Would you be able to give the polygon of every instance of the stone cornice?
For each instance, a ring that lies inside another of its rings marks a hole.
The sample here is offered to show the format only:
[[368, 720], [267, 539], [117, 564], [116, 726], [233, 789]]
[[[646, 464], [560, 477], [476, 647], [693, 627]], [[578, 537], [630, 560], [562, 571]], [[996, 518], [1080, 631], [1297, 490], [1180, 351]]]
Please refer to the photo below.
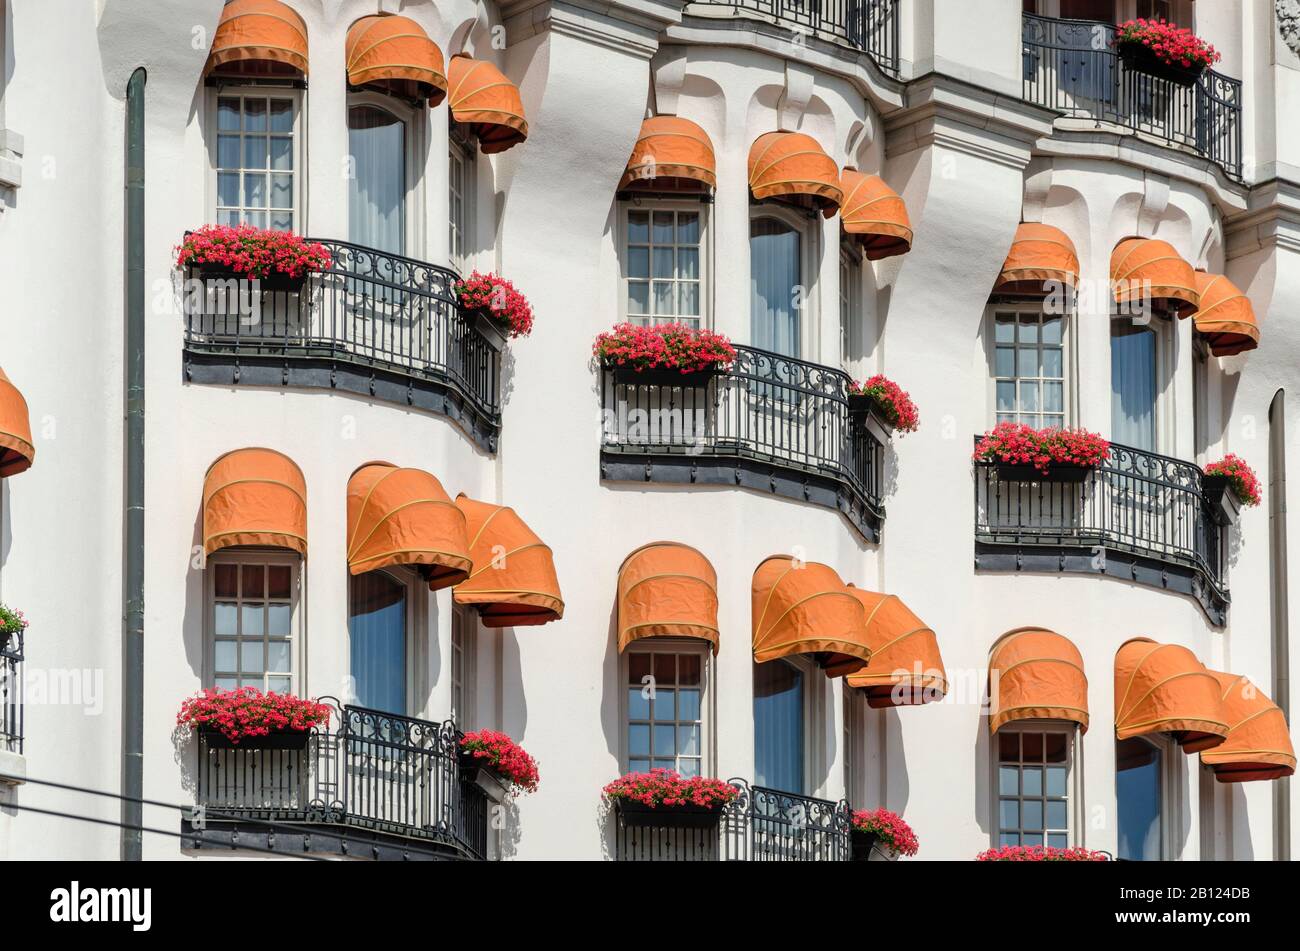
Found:
[[553, 0], [509, 0], [498, 4], [510, 45], [546, 31], [579, 38], [591, 43], [649, 58], [657, 50], [660, 37], [669, 26], [680, 21], [683, 0]]
[[1273, 179], [1257, 184], [1250, 190], [1249, 208], [1240, 214], [1225, 218], [1224, 225], [1227, 258], [1231, 259], [1243, 256], [1259, 250], [1280, 248], [1293, 253], [1300, 253], [1300, 183], [1284, 179]]

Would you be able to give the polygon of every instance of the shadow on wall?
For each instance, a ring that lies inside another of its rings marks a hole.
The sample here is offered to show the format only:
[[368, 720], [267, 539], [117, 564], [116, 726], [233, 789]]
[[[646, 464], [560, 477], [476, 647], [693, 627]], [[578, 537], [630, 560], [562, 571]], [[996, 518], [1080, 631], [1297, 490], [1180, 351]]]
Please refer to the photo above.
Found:
[[994, 737], [990, 732], [990, 719], [987, 714], [983, 714], [976, 719], [975, 753], [973, 782], [975, 793], [976, 824], [990, 842], [995, 841], [990, 821], [992, 813], [992, 794], [989, 765], [995, 754], [993, 748]]
[[204, 566], [207, 560], [204, 552], [202, 504], [196, 512], [192, 536], [191, 556], [187, 563], [187, 569], [184, 584], [185, 597], [182, 619], [182, 637], [186, 660], [197, 682], [202, 683], [204, 664]]
[[887, 786], [882, 795], [880, 805], [904, 816], [910, 796], [910, 771], [907, 765], [906, 747], [903, 739], [899, 709], [895, 708], [879, 709], [883, 747], [881, 755]]
[[[617, 598], [611, 605], [607, 630], [605, 655], [602, 665], [602, 682], [600, 718], [608, 752], [616, 765], [616, 769], [621, 769], [621, 746], [620, 737], [621, 715], [620, 695], [624, 687], [620, 680], [620, 658], [617, 642]], [[614, 857], [616, 823], [613, 818], [613, 811], [602, 805], [596, 812], [597, 834], [600, 838], [603, 857], [607, 859]]]
[[12, 534], [9, 521], [5, 516], [10, 506], [10, 494], [7, 480], [0, 480], [0, 569], [7, 563], [12, 543]]

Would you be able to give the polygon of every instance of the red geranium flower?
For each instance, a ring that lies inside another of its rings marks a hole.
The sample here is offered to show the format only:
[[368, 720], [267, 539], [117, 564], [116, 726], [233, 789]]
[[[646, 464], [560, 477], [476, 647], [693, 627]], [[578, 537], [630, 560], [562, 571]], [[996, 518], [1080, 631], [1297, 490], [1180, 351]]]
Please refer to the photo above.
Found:
[[1260, 483], [1257, 474], [1242, 458], [1229, 452], [1221, 461], [1210, 463], [1204, 470], [1206, 475], [1227, 476], [1234, 491], [1242, 505], [1249, 507], [1258, 506], [1261, 501]]
[[1064, 862], [1069, 861], [1092, 862], [1103, 862], [1111, 860], [1106, 853], [1079, 847], [1062, 848], [1038, 846], [1006, 846], [980, 852], [975, 861], [982, 862], [1008, 861], [1017, 862]]
[[200, 264], [217, 264], [250, 279], [263, 279], [277, 272], [297, 278], [308, 272], [321, 271], [330, 267], [332, 258], [325, 246], [289, 232], [256, 228], [250, 225], [206, 225], [187, 234], [177, 249], [176, 267], [183, 268]]
[[852, 813], [851, 822], [854, 830], [875, 835], [887, 846], [897, 852], [908, 857], [915, 856], [919, 849], [919, 841], [910, 826], [898, 814], [883, 808], [869, 811], [856, 811]]
[[497, 731], [485, 729], [465, 734], [460, 743], [460, 749], [472, 759], [489, 767], [513, 785], [512, 794], [522, 791], [529, 794], [537, 790], [539, 783], [539, 771], [537, 761], [507, 735]]
[[533, 323], [533, 310], [524, 295], [517, 290], [511, 282], [493, 273], [483, 274], [475, 270], [468, 278], [455, 283], [454, 290], [465, 309], [482, 311], [503, 327], [511, 338], [530, 335]]
[[849, 386], [849, 394], [866, 396], [872, 399], [881, 410], [888, 422], [901, 433], [913, 432], [919, 429], [919, 411], [907, 392], [883, 375], [878, 374], [868, 379], [865, 383], [852, 382]]
[[672, 770], [657, 767], [648, 773], [629, 773], [607, 784], [602, 791], [602, 797], [608, 804], [623, 801], [640, 803], [651, 808], [669, 808], [691, 805], [701, 807], [720, 807], [732, 801], [738, 794], [737, 789], [725, 781], [714, 778], [695, 777], [687, 778]]
[[1189, 30], [1175, 25], [1162, 18], [1156, 19], [1137, 18], [1118, 25], [1115, 44], [1132, 43], [1151, 49], [1158, 59], [1169, 65], [1190, 68], [1197, 66], [1204, 68], [1209, 67], [1220, 61], [1222, 55], [1212, 45], [1196, 36]]
[[736, 360], [736, 352], [727, 336], [705, 329], [696, 329], [682, 323], [670, 323], [645, 326], [625, 322], [617, 325], [610, 331], [601, 333], [593, 343], [593, 354], [607, 366], [627, 366], [635, 370], [660, 369], [677, 370], [684, 374], [711, 368], [726, 370]]
[[302, 699], [290, 694], [265, 693], [251, 686], [233, 690], [208, 689], [183, 701], [176, 722], [194, 729], [213, 729], [223, 734], [234, 744], [247, 737], [265, 736], [273, 732], [302, 732], [329, 723], [330, 707], [313, 700]]
[[1102, 437], [1086, 430], [1050, 428], [1038, 430], [1022, 423], [1002, 422], [982, 437], [975, 450], [973, 457], [977, 462], [993, 462], [1017, 465], [1031, 465], [1046, 474], [1053, 463], [1096, 468], [1110, 457], [1110, 443]]

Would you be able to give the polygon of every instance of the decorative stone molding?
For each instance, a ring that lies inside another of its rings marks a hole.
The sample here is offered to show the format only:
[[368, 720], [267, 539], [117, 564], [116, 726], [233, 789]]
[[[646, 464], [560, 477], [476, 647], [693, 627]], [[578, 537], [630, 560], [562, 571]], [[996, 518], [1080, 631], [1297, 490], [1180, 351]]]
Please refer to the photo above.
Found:
[[1275, 5], [1276, 17], [1279, 33], [1286, 44], [1294, 54], [1300, 57], [1300, 0], [1276, 0]]

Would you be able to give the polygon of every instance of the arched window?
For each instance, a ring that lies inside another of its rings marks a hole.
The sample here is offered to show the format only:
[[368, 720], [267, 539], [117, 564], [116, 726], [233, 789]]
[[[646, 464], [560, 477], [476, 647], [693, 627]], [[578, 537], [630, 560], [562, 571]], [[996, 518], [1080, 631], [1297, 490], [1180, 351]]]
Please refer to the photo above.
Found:
[[349, 636], [350, 642], [350, 671], [353, 678], [356, 702], [362, 706], [390, 713], [403, 714], [407, 713], [407, 649], [408, 605], [406, 584], [386, 571], [378, 570], [354, 576], [350, 580]]
[[756, 347], [795, 357], [800, 356], [801, 324], [800, 308], [803, 297], [803, 235], [797, 227], [783, 217], [762, 215], [752, 218], [750, 226], [751, 306], [751, 344]]
[[348, 108], [349, 154], [350, 158], [348, 239], [357, 245], [403, 255], [406, 247], [407, 148], [409, 137], [408, 123], [392, 112], [373, 103], [357, 103]]

